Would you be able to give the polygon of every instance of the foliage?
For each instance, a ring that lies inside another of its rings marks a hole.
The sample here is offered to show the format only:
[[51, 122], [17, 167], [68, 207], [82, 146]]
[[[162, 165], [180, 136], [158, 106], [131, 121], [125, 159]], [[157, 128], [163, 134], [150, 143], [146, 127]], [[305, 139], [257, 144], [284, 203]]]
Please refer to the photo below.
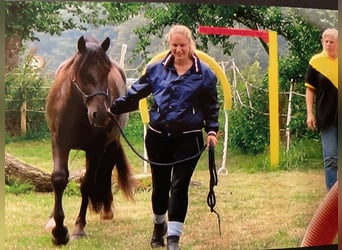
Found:
[[106, 20], [112, 23], [121, 23], [137, 15], [141, 14], [142, 11], [145, 4], [144, 2], [103, 2], [102, 5], [106, 11]]
[[58, 1], [53, 3], [44, 1], [23, 1], [19, 2], [5, 1], [5, 22], [6, 38], [18, 35], [24, 40], [37, 40], [36, 33], [39, 32], [45, 32], [52, 35], [56, 34], [59, 35], [66, 30], [76, 29], [85, 30], [89, 24], [96, 26], [104, 25], [110, 23], [122, 22], [138, 12], [140, 8], [138, 3], [126, 3], [114, 2], [102, 4], [95, 2], [68, 2]]
[[126, 21], [132, 16], [138, 14], [140, 7], [140, 3], [126, 3], [114, 2], [110, 3], [88, 2], [72, 2], [57, 1], [53, 2], [45, 1], [5, 1], [5, 41], [6, 69], [10, 71], [17, 65], [18, 56], [22, 48], [23, 42], [39, 40], [37, 34], [40, 33], [47, 33], [51, 35], [61, 35], [63, 31], [75, 29], [80, 30], [86, 30], [91, 26], [98, 27], [102, 25]]
[[14, 180], [7, 180], [6, 183], [5, 187], [5, 191], [8, 193], [16, 194], [16, 195], [20, 194], [24, 194], [33, 191], [34, 188], [33, 185], [28, 182], [21, 182]]
[[268, 103], [267, 94], [265, 94], [266, 85], [263, 81], [261, 70], [258, 62], [253, 63], [250, 67], [246, 67], [237, 78], [236, 90], [234, 89], [235, 101], [240, 100], [241, 103], [238, 102], [234, 103], [234, 108], [231, 112], [230, 121], [230, 142], [233, 147], [241, 150], [241, 152], [255, 155], [263, 152], [269, 143], [269, 125], [267, 113], [268, 113]]
[[244, 106], [241, 106], [233, 110], [230, 117], [231, 118], [230, 129], [230, 142], [233, 147], [240, 149], [242, 153], [254, 154], [255, 155], [264, 152], [265, 149], [269, 142], [268, 137], [268, 128], [264, 126], [267, 121], [264, 115], [254, 111], [249, 108]]
[[[279, 35], [284, 37], [288, 42], [290, 51], [297, 51], [296, 56], [300, 56], [299, 58], [307, 59], [307, 55], [312, 53], [317, 47], [317, 32], [321, 32], [319, 28], [311, 22], [307, 21], [298, 13], [287, 8], [260, 6], [247, 6], [241, 5], [233, 6], [209, 4], [182, 4], [166, 3], [164, 4], [150, 4], [145, 7], [144, 16], [149, 22], [138, 27], [135, 32], [139, 37], [139, 43], [135, 50], [135, 55], [140, 53], [147, 55], [147, 49], [150, 44], [153, 36], [163, 37], [164, 33], [164, 29], [173, 24], [179, 23], [187, 26], [191, 29], [200, 49], [207, 51], [210, 44], [217, 45], [221, 45], [225, 54], [230, 54], [234, 48], [234, 44], [230, 40], [230, 36], [212, 35], [202, 35], [197, 33], [197, 29], [199, 25], [223, 27], [240, 27], [241, 25], [250, 29], [259, 30], [271, 30], [276, 31]], [[260, 40], [267, 51], [269, 46], [260, 39]]]
[[[6, 98], [5, 105], [6, 114], [5, 118], [6, 130], [12, 135], [20, 135], [20, 122], [21, 116], [20, 111], [23, 107], [27, 112], [27, 120], [28, 130], [32, 133], [41, 133], [42, 131], [46, 131], [46, 126], [44, 114], [45, 99], [47, 94], [47, 90], [48, 82], [45, 77], [41, 74], [40, 69], [36, 69], [30, 65], [33, 58], [33, 54], [29, 54], [24, 60], [22, 64], [17, 67], [12, 71], [6, 74], [5, 79], [5, 94]], [[26, 107], [21, 106], [26, 103]]]
[[[289, 90], [291, 82], [295, 82], [297, 93], [305, 93], [304, 80], [306, 68], [310, 57], [321, 49], [320, 38], [323, 27], [307, 19], [296, 9], [264, 6], [231, 6], [207, 4], [179, 4], [168, 3], [164, 4], [150, 4], [145, 10], [144, 15], [148, 21], [147, 25], [140, 26], [135, 30], [140, 40], [134, 52], [135, 56], [140, 53], [148, 60], [148, 49], [154, 36], [162, 37], [166, 28], [173, 24], [178, 23], [184, 24], [192, 30], [200, 50], [207, 51], [210, 45], [221, 46], [225, 54], [231, 54], [235, 44], [231, 42], [229, 36], [213, 35], [201, 35], [196, 32], [199, 25], [226, 27], [244, 27], [255, 30], [271, 30], [276, 31], [279, 37], [285, 38], [289, 52], [279, 59], [279, 92], [285, 92]], [[234, 145], [240, 147], [243, 152], [260, 153], [267, 143], [267, 134], [265, 129], [268, 125], [263, 115], [256, 114], [255, 111], [240, 107], [233, 111], [233, 118], [242, 123], [233, 128], [233, 135], [239, 136], [233, 140]], [[302, 98], [294, 98], [292, 102], [293, 116], [290, 126], [291, 132], [298, 136], [311, 136], [304, 122], [306, 116], [305, 109], [305, 103]], [[286, 114], [288, 105], [288, 95], [281, 95], [279, 105], [279, 114]], [[253, 102], [265, 102], [261, 93], [253, 97]], [[280, 124], [283, 129], [286, 125], [286, 120], [280, 116]], [[259, 40], [268, 53], [268, 44], [259, 38]], [[254, 82], [259, 78], [255, 78], [250, 82]], [[267, 103], [260, 103], [261, 107]], [[238, 132], [238, 128], [243, 130]]]
[[[135, 33], [139, 36], [139, 42], [134, 51], [133, 56], [141, 53], [147, 62], [150, 60], [149, 54], [147, 49], [151, 44], [152, 37], [156, 36], [161, 37], [164, 35], [164, 29], [169, 26], [176, 23], [180, 23], [188, 26], [191, 30], [195, 31], [198, 27], [198, 25], [208, 25], [212, 24], [228, 26], [233, 26], [233, 20], [228, 18], [225, 19], [221, 18], [225, 12], [225, 17], [234, 13], [226, 8], [215, 5], [197, 4], [180, 4], [166, 3], [164, 4], [151, 4], [146, 6], [145, 9], [144, 15], [148, 22], [148, 23], [140, 26], [135, 29]], [[216, 46], [219, 42], [225, 45], [224, 48], [225, 52], [230, 52], [233, 46], [225, 37], [217, 36], [211, 39]], [[198, 45], [199, 49], [208, 50], [208, 36], [202, 36], [200, 37], [194, 32], [193, 32], [195, 39], [199, 37], [200, 40], [201, 44]]]
[[65, 190], [64, 189], [64, 194], [67, 196], [79, 196], [79, 197], [81, 196], [80, 189], [80, 185], [73, 181], [70, 181], [67, 186]]
[[[297, 17], [295, 21], [292, 15], [287, 15], [282, 23], [281, 30], [282, 34], [288, 38], [289, 49], [290, 53], [279, 59], [279, 85], [280, 91], [288, 92], [290, 88], [290, 84], [292, 84], [293, 90], [299, 94], [305, 94], [305, 88], [304, 84], [305, 78], [305, 74], [309, 59], [315, 53], [321, 50], [320, 37], [322, 32], [319, 27], [315, 26], [310, 23], [304, 21], [303, 17]], [[308, 136], [313, 137], [309, 130], [307, 129], [305, 124], [306, 110], [305, 101], [303, 97], [299, 97], [296, 94], [291, 101], [292, 114], [294, 114], [292, 118], [289, 127], [292, 135], [306, 137]], [[280, 99], [280, 113], [286, 113], [288, 104], [288, 95], [282, 95]], [[281, 122], [285, 126], [284, 118]]]
[[8, 130], [6, 128], [5, 135], [5, 145], [11, 143], [29, 141], [38, 141], [42, 140], [43, 141], [47, 139], [50, 139], [50, 132], [45, 122], [40, 125], [40, 129], [32, 130], [32, 127], [37, 127], [38, 129], [38, 124], [39, 124], [43, 121], [35, 120], [30, 122], [32, 123], [32, 124], [26, 132], [26, 133], [19, 135], [11, 133], [14, 129], [15, 128], [12, 128]]
[[[214, 46], [222, 49], [224, 54], [230, 54], [233, 50], [235, 45], [228, 36], [212, 35], [201, 35], [196, 32], [199, 25], [208, 25], [226, 27], [245, 27], [252, 29], [275, 30], [280, 37], [285, 38], [288, 46], [288, 52], [279, 61], [279, 88], [280, 92], [288, 91], [290, 83], [295, 83], [295, 91], [303, 93], [305, 88], [303, 83], [307, 62], [311, 55], [320, 49], [320, 36], [322, 28], [326, 25], [331, 25], [333, 21], [326, 21], [323, 26], [316, 23], [304, 16], [302, 12], [294, 8], [287, 8], [259, 6], [200, 4], [148, 3], [127, 3], [115, 2], [93, 3], [67, 2], [63, 3], [27, 2], [6, 2], [6, 38], [16, 33], [20, 33], [22, 38], [34, 40], [36, 32], [46, 32], [50, 34], [61, 34], [62, 31], [73, 28], [86, 29], [90, 25], [97, 26], [112, 23], [119, 23], [138, 15], [145, 17], [144, 23], [134, 30], [140, 39], [134, 51], [135, 55], [141, 54], [145, 60], [149, 61], [149, 47], [154, 46], [154, 38], [163, 36], [166, 28], [175, 23], [183, 23], [192, 29], [199, 48], [205, 51]], [[257, 112], [267, 112], [267, 102], [262, 93], [254, 93], [253, 102], [262, 109], [247, 111], [245, 107], [233, 111], [236, 121], [247, 122], [245, 127], [238, 123], [234, 130], [239, 137], [235, 139], [235, 143], [245, 151], [249, 148], [255, 147], [253, 154], [263, 151], [269, 140], [267, 131], [268, 120]], [[307, 130], [304, 122], [305, 116], [305, 103], [302, 98], [293, 98], [292, 102], [293, 116], [289, 127], [293, 135], [297, 137], [306, 137], [317, 138], [318, 135]], [[284, 94], [280, 99], [280, 113], [284, 114], [287, 110], [288, 98]], [[130, 123], [125, 130], [129, 134], [131, 130], [139, 129]], [[254, 84], [256, 80], [268, 77], [259, 75], [249, 81]], [[281, 128], [285, 126], [285, 120], [280, 116]], [[268, 44], [260, 40], [266, 51], [268, 51]], [[237, 132], [237, 127], [241, 127], [244, 131]], [[248, 140], [255, 141], [247, 147]], [[253, 130], [261, 133], [253, 136]], [[32, 118], [32, 120], [40, 120], [43, 118]], [[47, 131], [46, 127], [38, 131]], [[35, 17], [38, 12], [40, 19]]]

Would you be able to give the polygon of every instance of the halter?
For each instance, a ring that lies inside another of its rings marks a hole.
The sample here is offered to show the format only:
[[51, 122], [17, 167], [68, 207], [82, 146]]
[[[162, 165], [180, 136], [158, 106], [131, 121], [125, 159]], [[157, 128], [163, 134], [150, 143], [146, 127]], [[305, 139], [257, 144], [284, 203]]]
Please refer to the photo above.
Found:
[[91, 98], [98, 95], [105, 95], [103, 96], [108, 97], [109, 95], [109, 91], [108, 86], [106, 90], [107, 91], [98, 91], [94, 93], [90, 94], [89, 95], [84, 93], [77, 83], [75, 79], [73, 79], [72, 82], [76, 89], [82, 96], [86, 103], [90, 98]]

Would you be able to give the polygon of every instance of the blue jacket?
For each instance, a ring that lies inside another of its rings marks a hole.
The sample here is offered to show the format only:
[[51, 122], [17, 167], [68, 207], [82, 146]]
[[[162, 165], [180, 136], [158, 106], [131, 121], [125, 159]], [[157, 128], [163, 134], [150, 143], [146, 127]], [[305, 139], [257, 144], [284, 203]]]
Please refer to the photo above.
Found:
[[150, 126], [160, 131], [175, 133], [205, 128], [206, 132], [213, 131], [217, 132], [219, 127], [218, 119], [219, 109], [217, 98], [217, 79], [215, 75], [205, 63], [201, 62], [196, 55], [193, 58], [194, 63], [191, 69], [182, 76], [178, 76], [173, 64], [174, 59], [170, 52], [164, 59], [152, 64], [147, 67], [146, 73], [137, 80], [131, 87], [126, 95], [115, 100], [110, 109], [112, 113], [117, 114], [128, 112], [138, 109], [140, 99], [144, 98], [151, 94], [153, 97], [153, 103], [149, 111], [150, 121]]

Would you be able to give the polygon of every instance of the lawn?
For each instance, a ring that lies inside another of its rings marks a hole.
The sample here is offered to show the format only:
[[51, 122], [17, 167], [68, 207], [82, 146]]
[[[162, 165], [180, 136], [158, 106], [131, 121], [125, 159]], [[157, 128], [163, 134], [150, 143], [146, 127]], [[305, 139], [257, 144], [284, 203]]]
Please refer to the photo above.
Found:
[[[309, 222], [326, 193], [323, 171], [319, 169], [304, 170], [294, 169], [290, 171], [279, 170], [273, 171], [246, 171], [246, 165], [253, 165], [253, 158], [232, 153], [227, 157], [228, 175], [219, 176], [219, 184], [215, 187], [216, 201], [216, 211], [220, 214], [221, 231], [219, 235], [218, 221], [216, 215], [212, 213], [206, 203], [206, 199], [209, 189], [209, 173], [207, 167], [206, 153], [205, 152], [193, 177], [190, 189], [189, 208], [183, 235], [180, 242], [182, 250], [202, 250], [286, 248], [299, 246]], [[150, 189], [136, 191], [135, 202], [126, 201], [120, 191], [115, 194], [115, 215], [113, 221], [106, 222], [100, 221], [99, 216], [93, 213], [88, 213], [86, 231], [89, 237], [76, 241], [72, 241], [61, 249], [95, 249], [140, 250], [149, 249], [149, 243], [152, 227], [150, 199]], [[5, 222], [6, 226], [5, 241], [5, 249], [53, 249], [50, 234], [44, 228], [52, 209], [53, 203], [53, 193], [38, 193], [16, 194], [6, 193], [5, 202]], [[40, 167], [48, 171], [51, 167], [51, 159], [48, 142], [35, 142], [28, 145], [24, 143], [12, 143], [6, 146], [6, 151], [29, 163]], [[80, 204], [80, 197], [76, 195], [64, 195], [63, 205], [66, 217], [65, 222], [71, 234]], [[71, 161], [72, 168], [77, 169], [83, 162], [83, 152], [74, 152]], [[127, 153], [132, 160], [136, 173], [142, 173], [142, 163], [133, 156], [127, 148]], [[216, 165], [220, 164], [219, 158]]]

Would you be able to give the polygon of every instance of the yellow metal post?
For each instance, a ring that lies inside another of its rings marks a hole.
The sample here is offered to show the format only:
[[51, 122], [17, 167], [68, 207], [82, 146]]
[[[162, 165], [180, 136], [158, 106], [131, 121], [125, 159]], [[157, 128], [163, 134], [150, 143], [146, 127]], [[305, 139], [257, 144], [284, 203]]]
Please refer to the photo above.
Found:
[[270, 116], [269, 120], [270, 126], [270, 165], [271, 169], [276, 168], [279, 164], [279, 120], [279, 106], [278, 73], [278, 61], [277, 52], [278, 48], [277, 41], [277, 33], [274, 31], [269, 31], [269, 72], [268, 70], [269, 75], [268, 80], [269, 78], [269, 110]]

